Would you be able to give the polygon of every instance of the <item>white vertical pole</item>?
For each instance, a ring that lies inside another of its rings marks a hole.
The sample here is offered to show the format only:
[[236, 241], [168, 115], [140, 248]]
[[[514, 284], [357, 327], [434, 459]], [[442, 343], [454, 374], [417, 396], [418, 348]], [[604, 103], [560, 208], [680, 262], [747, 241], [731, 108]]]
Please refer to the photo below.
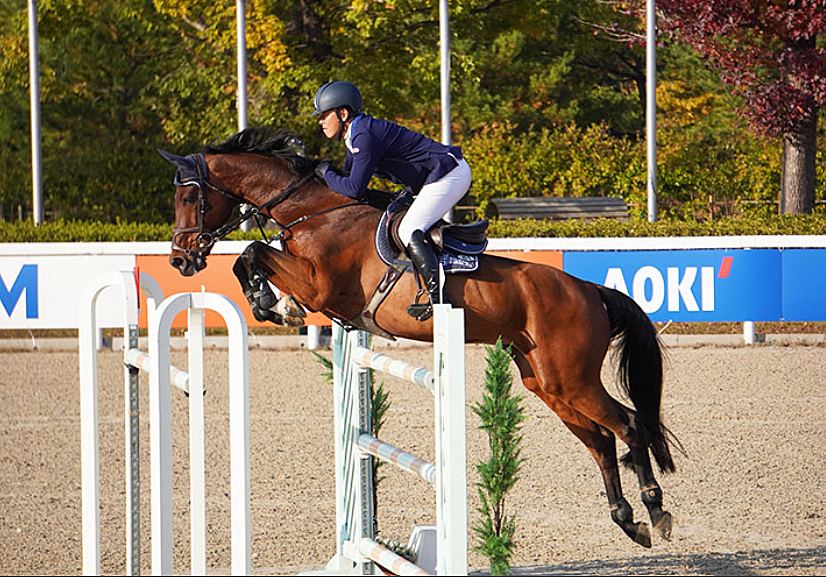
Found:
[[[247, 69], [246, 28], [246, 23], [245, 6], [246, 0], [236, 0], [236, 24], [237, 46], [237, 98], [238, 130], [242, 132], [248, 125]], [[249, 219], [241, 224], [241, 230], [248, 231], [252, 229], [252, 224]], [[240, 208], [245, 211], [249, 208], [245, 205]]]
[[754, 344], [755, 340], [755, 326], [754, 321], [746, 321], [743, 323], [744, 339], [745, 344]]
[[36, 226], [43, 222], [42, 194], [42, 164], [41, 141], [40, 92], [39, 72], [37, 0], [28, 0], [29, 49], [31, 126], [32, 152], [33, 219]]
[[[441, 136], [442, 143], [446, 145], [452, 144], [450, 74], [450, 33], [448, 0], [439, 0], [440, 36], [440, 63], [441, 107], [441, 121], [442, 125]], [[453, 210], [451, 209], [444, 217], [449, 222], [453, 222]]]
[[250, 456], [249, 405], [249, 354], [247, 325], [242, 312], [235, 303], [225, 296], [212, 293], [205, 294], [207, 308], [220, 313], [228, 328], [230, 356], [229, 360], [231, 475], [231, 536], [232, 554], [231, 567], [233, 575], [248, 575], [252, 573], [251, 550]]
[[440, 34], [440, 60], [441, 88], [441, 110], [442, 132], [442, 143], [448, 145], [452, 143], [451, 126], [450, 72], [450, 38], [449, 11], [448, 0], [439, 0]]
[[318, 325], [307, 325], [307, 346], [308, 350], [316, 350], [320, 345], [320, 339], [321, 327]]
[[191, 529], [191, 575], [206, 575], [206, 562], [205, 449], [203, 376], [204, 308], [190, 308], [188, 312], [189, 402], [190, 477]]
[[437, 526], [437, 575], [467, 575], [467, 499], [465, 417], [466, 397], [465, 388], [464, 313], [462, 309], [454, 309], [449, 305], [443, 304], [434, 306], [434, 361], [436, 408]]
[[245, 31], [246, 27], [245, 6], [245, 0], [236, 0], [237, 56], [237, 95], [238, 127], [239, 131], [245, 129], [247, 125], [247, 60]]
[[99, 469], [97, 352], [96, 341], [97, 326], [96, 307], [98, 297], [105, 288], [112, 286], [121, 287], [124, 297], [124, 328], [137, 324], [137, 293], [132, 272], [102, 273], [87, 286], [81, 299], [78, 319], [81, 437], [82, 530], [82, 567], [84, 575], [100, 575], [100, 528]]
[[170, 296], [159, 306], [151, 321], [149, 330], [150, 380], [150, 448], [151, 482], [151, 531], [152, 571], [154, 575], [171, 575], [173, 571], [173, 513], [172, 448], [170, 362], [170, 329], [175, 315], [191, 307], [191, 294], [184, 293]]
[[[140, 575], [140, 439], [139, 384], [139, 369], [124, 361], [125, 454], [126, 508], [126, 575]], [[123, 339], [124, 343], [123, 352], [125, 357], [129, 349], [137, 348], [139, 339], [137, 317], [135, 323], [124, 326]]]
[[88, 298], [80, 303], [79, 335], [80, 403], [81, 430], [82, 504], [82, 567], [84, 575], [100, 575], [100, 538], [98, 446], [98, 400], [96, 330], [96, 306], [97, 292], [92, 292]]
[[656, 125], [656, 21], [655, 0], [646, 0], [646, 126], [647, 148], [647, 166], [648, 218], [649, 222], [655, 222], [657, 218], [657, 156]]

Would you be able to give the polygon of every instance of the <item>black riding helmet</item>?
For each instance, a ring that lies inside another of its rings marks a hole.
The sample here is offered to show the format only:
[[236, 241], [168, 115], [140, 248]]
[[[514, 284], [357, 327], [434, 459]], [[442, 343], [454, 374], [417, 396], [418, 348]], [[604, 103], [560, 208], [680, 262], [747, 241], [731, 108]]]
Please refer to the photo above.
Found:
[[325, 84], [316, 92], [314, 99], [314, 111], [311, 116], [315, 116], [331, 110], [347, 107], [355, 114], [361, 113], [363, 103], [362, 95], [359, 90], [353, 83], [345, 81], [333, 81]]

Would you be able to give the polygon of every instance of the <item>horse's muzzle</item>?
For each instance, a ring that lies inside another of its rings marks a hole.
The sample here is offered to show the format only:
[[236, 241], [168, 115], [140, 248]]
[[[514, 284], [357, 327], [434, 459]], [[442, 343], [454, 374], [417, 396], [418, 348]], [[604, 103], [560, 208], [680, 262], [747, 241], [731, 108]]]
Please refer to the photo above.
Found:
[[200, 253], [195, 253], [186, 256], [180, 255], [174, 255], [170, 256], [169, 261], [171, 266], [179, 270], [181, 275], [187, 277], [195, 275], [198, 272], [204, 269], [207, 265], [205, 256]]

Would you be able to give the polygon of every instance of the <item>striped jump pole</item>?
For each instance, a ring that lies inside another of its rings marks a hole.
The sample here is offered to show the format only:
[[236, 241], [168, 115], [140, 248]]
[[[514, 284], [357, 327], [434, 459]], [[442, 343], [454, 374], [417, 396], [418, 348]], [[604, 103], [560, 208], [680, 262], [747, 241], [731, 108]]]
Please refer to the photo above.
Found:
[[[374, 541], [371, 456], [381, 459], [421, 478], [436, 489], [436, 573], [440, 575], [467, 575], [467, 523], [465, 405], [464, 326], [463, 310], [437, 304], [434, 308], [433, 369], [419, 367], [369, 350], [367, 334], [355, 331], [347, 333], [337, 323], [333, 325], [333, 369], [335, 387], [336, 555], [325, 567], [325, 574], [373, 574], [375, 562], [399, 574], [409, 575], [428, 574], [422, 568], [399, 557]], [[436, 462], [432, 464], [370, 435], [370, 369], [378, 370], [431, 390], [435, 394]]]

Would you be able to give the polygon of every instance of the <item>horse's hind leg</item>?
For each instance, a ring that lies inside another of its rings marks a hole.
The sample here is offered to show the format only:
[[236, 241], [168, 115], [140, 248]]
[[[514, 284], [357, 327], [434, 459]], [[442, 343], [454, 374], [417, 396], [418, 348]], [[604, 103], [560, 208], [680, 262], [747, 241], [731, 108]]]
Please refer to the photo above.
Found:
[[623, 496], [616, 451], [616, 438], [613, 433], [560, 401], [546, 394], [539, 386], [532, 368], [524, 356], [515, 350], [515, 362], [519, 368], [523, 384], [534, 393], [554, 411], [566, 426], [587, 448], [599, 467], [605, 487], [612, 520], [635, 542], [645, 547], [651, 547], [651, 538], [649, 529], [646, 523], [634, 521], [633, 508]]
[[672, 515], [663, 509], [663, 492], [655, 478], [647, 449], [632, 448], [621, 460], [624, 465], [633, 467], [639, 482], [641, 500], [645, 504], [655, 531], [665, 540], [671, 540], [672, 526]]
[[592, 398], [600, 401], [596, 403], [585, 403], [579, 399], [574, 400], [583, 406], [576, 406], [575, 410], [580, 411], [583, 415], [615, 433], [629, 448], [629, 453], [622, 458], [622, 464], [633, 468], [638, 478], [642, 500], [648, 510], [654, 528], [663, 539], [671, 540], [672, 520], [671, 514], [663, 510], [663, 493], [654, 476], [649, 455], [649, 442], [641, 428], [637, 424], [637, 412], [623, 405], [608, 395], [600, 384], [597, 395]]
[[616, 453], [616, 439], [614, 434], [561, 403], [549, 404], [572, 433], [584, 443], [599, 466], [605, 486], [612, 520], [635, 542], [647, 548], [652, 546], [650, 531], [647, 523], [634, 521], [633, 509], [622, 493]]

